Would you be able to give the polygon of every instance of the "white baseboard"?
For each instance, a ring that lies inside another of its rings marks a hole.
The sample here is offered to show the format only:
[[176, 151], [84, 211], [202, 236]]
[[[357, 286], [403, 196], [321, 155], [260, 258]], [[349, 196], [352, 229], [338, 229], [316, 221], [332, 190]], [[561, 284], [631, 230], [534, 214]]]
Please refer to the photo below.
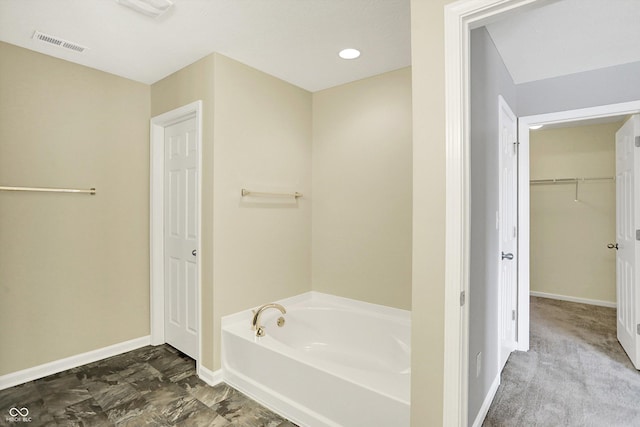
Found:
[[487, 415], [493, 400], [500, 384], [500, 373], [498, 373], [495, 378], [475, 419], [472, 426], [475, 427], [481, 427]]
[[607, 301], [597, 300], [575, 297], [556, 294], [534, 291], [530, 291], [530, 295], [535, 297], [539, 297], [551, 299], [561, 300], [571, 302], [607, 307], [612, 308], [616, 308], [617, 306], [616, 302], [611, 302]]
[[199, 378], [209, 385], [214, 386], [221, 383], [223, 379], [222, 369], [215, 370], [217, 371], [212, 371], [198, 363], [197, 373]]
[[0, 390], [1, 390], [41, 378], [80, 366], [100, 360], [150, 345], [150, 336], [146, 336], [134, 339], [91, 351], [61, 359], [12, 373], [0, 376]]

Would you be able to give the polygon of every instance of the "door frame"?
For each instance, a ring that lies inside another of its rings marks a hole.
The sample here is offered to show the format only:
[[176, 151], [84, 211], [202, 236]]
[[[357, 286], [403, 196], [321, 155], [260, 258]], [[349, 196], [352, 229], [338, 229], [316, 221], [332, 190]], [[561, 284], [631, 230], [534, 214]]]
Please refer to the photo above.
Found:
[[[444, 338], [443, 409], [443, 424], [449, 426], [468, 426], [468, 377], [469, 303], [461, 304], [461, 292], [469, 296], [469, 263], [470, 245], [469, 234], [470, 214], [469, 171], [470, 91], [470, 31], [494, 20], [539, 5], [547, 0], [461, 0], [444, 5], [445, 115], [446, 184], [445, 197], [446, 218]], [[520, 335], [524, 326], [518, 325], [519, 349], [528, 347], [529, 306], [528, 293], [519, 295], [518, 305], [519, 315], [526, 318], [526, 335]], [[526, 239], [519, 239], [519, 260], [529, 259], [528, 218], [523, 218], [527, 222], [518, 224], [527, 234]], [[519, 191], [524, 184], [526, 199], [520, 201], [519, 212], [528, 212], [528, 178], [519, 179]], [[527, 261], [525, 270], [519, 267], [518, 285], [529, 289], [529, 265]], [[601, 112], [600, 117], [625, 113], [622, 108], [614, 112]], [[532, 116], [522, 117], [523, 129], [527, 123], [533, 124]], [[528, 162], [523, 170], [524, 159], [519, 165], [520, 171], [529, 174]], [[526, 133], [526, 157], [528, 161], [528, 132]], [[628, 109], [635, 110], [635, 105], [627, 105]], [[564, 120], [559, 117], [548, 120]], [[526, 310], [522, 303], [526, 298]]]
[[151, 345], [159, 345], [165, 343], [164, 314], [165, 316], [164, 239], [164, 167], [165, 163], [164, 136], [165, 128], [174, 124], [195, 117], [197, 133], [196, 143], [198, 156], [197, 190], [197, 204], [198, 214], [196, 248], [198, 256], [197, 270], [198, 274], [196, 299], [198, 331], [198, 343], [196, 363], [196, 371], [200, 376], [200, 362], [202, 358], [202, 334], [201, 297], [202, 279], [201, 246], [202, 217], [201, 212], [202, 202], [202, 100], [194, 102], [154, 117], [150, 121], [150, 317]]
[[529, 126], [534, 125], [546, 125], [623, 115], [640, 113], [640, 100], [629, 102], [604, 105], [580, 109], [562, 111], [536, 115], [519, 117], [518, 138], [520, 144], [518, 193], [519, 197], [518, 205], [519, 217], [519, 248], [520, 256], [518, 262], [518, 307], [519, 313], [518, 334], [519, 350], [525, 351], [529, 349], [529, 330], [530, 326], [529, 309], [530, 279], [530, 143]]
[[445, 229], [446, 241], [445, 245], [444, 322], [443, 425], [466, 427], [468, 423], [468, 383], [469, 361], [468, 353], [469, 331], [469, 302], [461, 304], [464, 295], [469, 296], [470, 222], [470, 57], [470, 31], [486, 24], [497, 17], [517, 12], [544, 0], [460, 0], [444, 6], [445, 118], [445, 179], [446, 183], [445, 198]]

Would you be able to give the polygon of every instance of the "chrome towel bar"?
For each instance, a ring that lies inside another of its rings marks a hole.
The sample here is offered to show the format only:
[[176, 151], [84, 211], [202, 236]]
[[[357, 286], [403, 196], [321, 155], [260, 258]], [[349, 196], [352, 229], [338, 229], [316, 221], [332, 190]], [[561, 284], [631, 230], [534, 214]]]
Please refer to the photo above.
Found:
[[5, 186], [0, 186], [0, 191], [14, 191], [37, 192], [41, 192], [64, 193], [77, 193], [95, 195], [96, 193], [96, 188], [84, 189], [55, 188], [33, 187], [27, 187]]
[[298, 192], [290, 193], [282, 193], [264, 192], [260, 192], [252, 191], [242, 188], [241, 193], [242, 197], [249, 196], [253, 196], [276, 197], [288, 197], [299, 198], [303, 196], [303, 194]]

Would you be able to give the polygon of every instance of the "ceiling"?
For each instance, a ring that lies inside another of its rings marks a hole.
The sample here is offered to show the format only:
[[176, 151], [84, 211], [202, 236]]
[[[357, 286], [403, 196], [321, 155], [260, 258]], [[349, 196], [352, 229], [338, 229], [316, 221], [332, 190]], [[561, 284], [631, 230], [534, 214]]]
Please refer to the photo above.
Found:
[[[213, 52], [220, 53], [310, 91], [315, 91], [411, 65], [409, 0], [173, 0], [174, 5], [168, 13], [156, 19], [135, 12], [118, 4], [115, 0], [0, 0], [0, 40], [19, 46], [141, 82], [151, 84]], [[83, 54], [35, 41], [31, 38], [36, 30], [89, 48]], [[343, 60], [338, 57], [339, 50], [349, 47], [357, 48], [363, 53], [358, 60]]]
[[[156, 20], [119, 5], [115, 0], [0, 0], [0, 40], [36, 51], [148, 84], [155, 82], [213, 52], [220, 53], [313, 92], [411, 65], [409, 0], [173, 0], [174, 8]], [[627, 63], [640, 61], [640, 0], [543, 0], [535, 3], [541, 5], [486, 26], [516, 84]], [[36, 30], [88, 47], [83, 54], [35, 41], [32, 37]], [[363, 52], [358, 60], [341, 60], [337, 51], [347, 47], [356, 47]]]
[[542, 2], [542, 6], [491, 24], [486, 26], [492, 39], [515, 83], [517, 84], [617, 65], [640, 61], [640, 0], [563, 0]]

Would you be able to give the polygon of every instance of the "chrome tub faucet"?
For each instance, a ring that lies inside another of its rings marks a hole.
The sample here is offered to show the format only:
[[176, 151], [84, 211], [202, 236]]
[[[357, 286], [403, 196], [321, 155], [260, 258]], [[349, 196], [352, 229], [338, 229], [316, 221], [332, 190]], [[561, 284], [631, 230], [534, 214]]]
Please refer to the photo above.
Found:
[[[252, 330], [256, 331], [256, 336], [261, 337], [265, 335], [264, 328], [260, 324], [260, 317], [263, 311], [270, 308], [274, 308], [279, 310], [282, 314], [286, 314], [286, 310], [282, 305], [275, 303], [269, 303], [261, 306], [253, 311]], [[284, 326], [285, 321], [284, 317], [280, 316], [277, 321], [277, 325], [280, 327]]]

